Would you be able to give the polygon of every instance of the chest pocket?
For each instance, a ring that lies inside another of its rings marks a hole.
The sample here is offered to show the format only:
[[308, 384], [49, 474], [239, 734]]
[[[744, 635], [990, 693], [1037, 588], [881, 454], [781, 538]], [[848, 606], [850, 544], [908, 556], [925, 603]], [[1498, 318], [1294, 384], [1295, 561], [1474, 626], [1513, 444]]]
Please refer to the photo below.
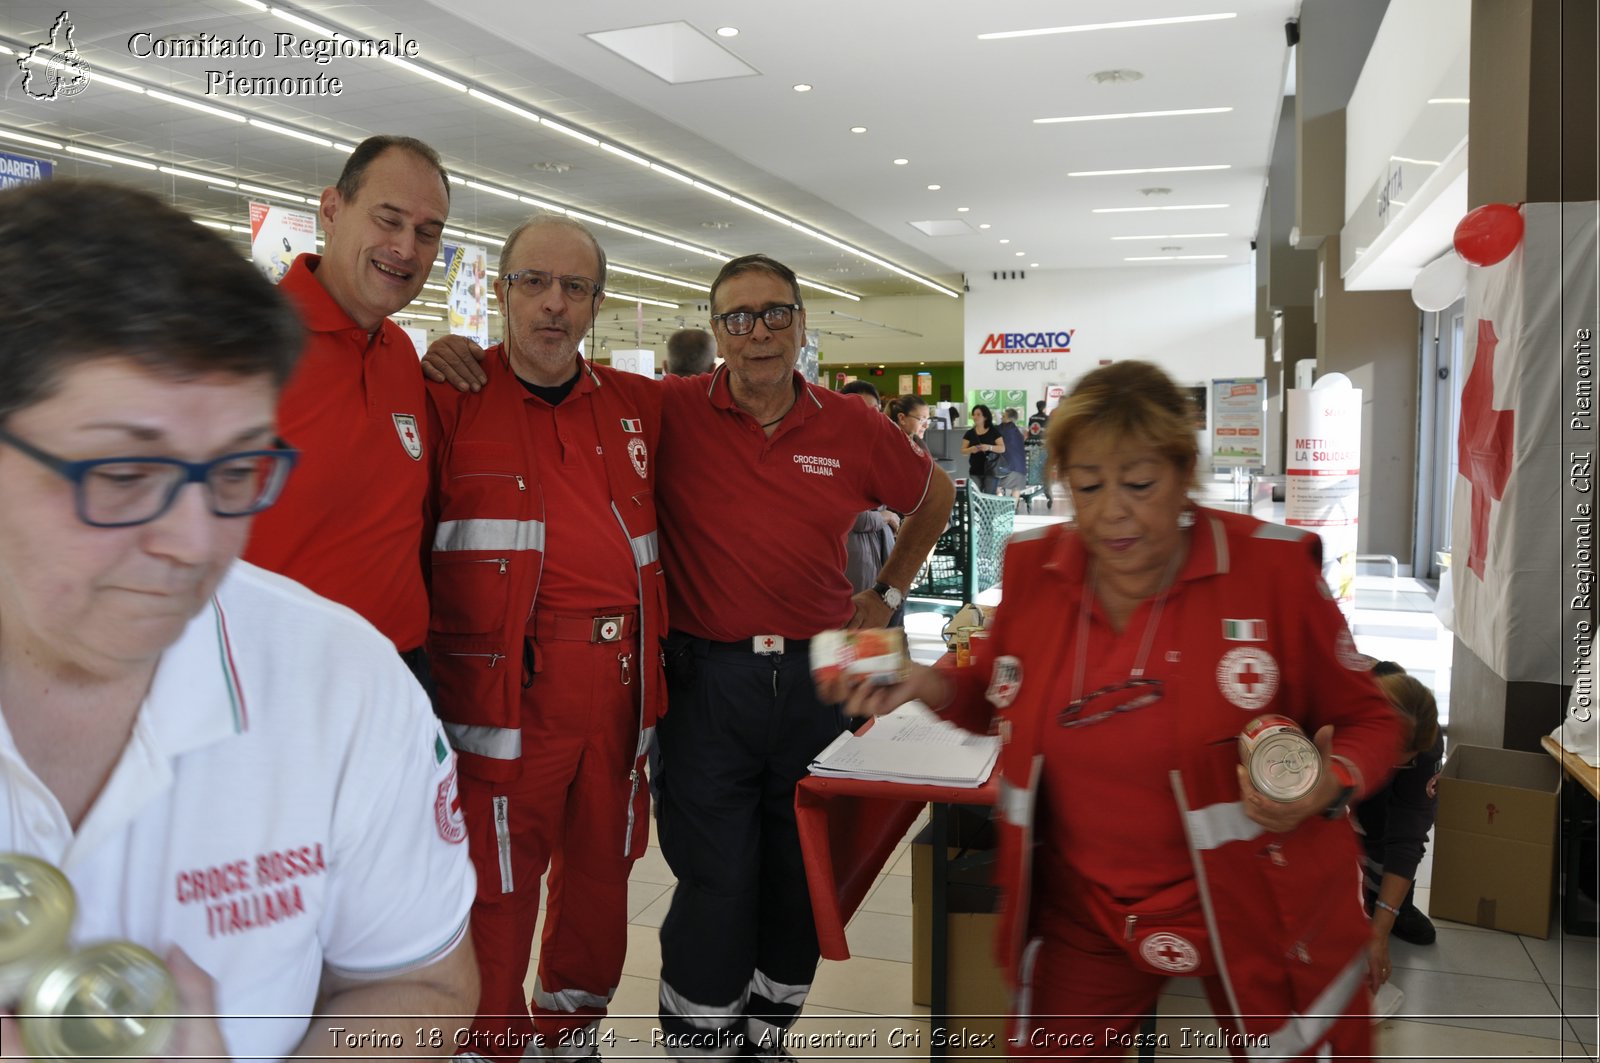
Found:
[[529, 518], [529, 480], [510, 445], [493, 442], [463, 442], [453, 446], [440, 488], [446, 500], [431, 548], [431, 602], [430, 631], [445, 634], [481, 634], [501, 630], [514, 578], [532, 561], [529, 553], [543, 547], [543, 523]]

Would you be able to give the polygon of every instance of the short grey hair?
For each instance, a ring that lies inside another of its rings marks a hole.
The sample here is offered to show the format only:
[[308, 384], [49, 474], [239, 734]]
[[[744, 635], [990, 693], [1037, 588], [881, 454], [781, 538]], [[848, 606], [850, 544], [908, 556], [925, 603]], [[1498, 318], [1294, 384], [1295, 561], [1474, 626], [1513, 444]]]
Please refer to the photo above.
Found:
[[596, 254], [598, 265], [598, 275], [595, 279], [601, 292], [605, 289], [607, 270], [607, 256], [593, 232], [583, 223], [567, 216], [546, 212], [540, 212], [531, 216], [514, 228], [503, 243], [498, 263], [497, 277], [503, 277], [507, 271], [507, 265], [517, 241], [528, 230], [541, 227], [555, 227], [564, 228], [579, 234], [589, 241]]

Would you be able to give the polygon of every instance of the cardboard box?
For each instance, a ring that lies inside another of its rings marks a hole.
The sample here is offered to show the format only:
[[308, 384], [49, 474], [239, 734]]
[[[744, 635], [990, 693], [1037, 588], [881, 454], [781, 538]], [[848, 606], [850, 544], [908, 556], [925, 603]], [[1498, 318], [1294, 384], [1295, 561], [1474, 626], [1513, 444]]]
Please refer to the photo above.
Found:
[[1435, 829], [1429, 915], [1439, 918], [1543, 938], [1549, 935], [1562, 773], [1561, 765], [1546, 754], [1467, 746], [1452, 749], [1439, 782], [1439, 803]]
[[[990, 883], [993, 850], [951, 846], [947, 848], [948, 870], [947, 907], [947, 1006], [952, 1029], [963, 1029], [972, 1034], [995, 1034], [988, 1047], [949, 1044], [947, 1051], [950, 1057], [972, 1055], [993, 1057], [1003, 1050], [1009, 1023], [1010, 998], [1004, 975], [992, 957], [997, 923], [998, 890]], [[919, 834], [913, 844], [913, 967], [913, 1003], [932, 1006], [932, 851], [930, 828]], [[957, 822], [953, 828], [958, 840], [967, 841], [973, 837], [970, 823]]]

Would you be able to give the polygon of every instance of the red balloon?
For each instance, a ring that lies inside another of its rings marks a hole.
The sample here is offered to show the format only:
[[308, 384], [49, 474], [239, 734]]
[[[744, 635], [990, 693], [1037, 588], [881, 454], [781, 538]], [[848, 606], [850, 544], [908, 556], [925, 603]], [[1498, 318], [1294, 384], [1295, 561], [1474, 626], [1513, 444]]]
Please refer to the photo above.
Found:
[[1493, 265], [1505, 259], [1521, 241], [1524, 233], [1524, 219], [1516, 206], [1502, 203], [1491, 203], [1472, 210], [1463, 218], [1454, 231], [1453, 245], [1460, 257], [1474, 266], [1485, 267]]

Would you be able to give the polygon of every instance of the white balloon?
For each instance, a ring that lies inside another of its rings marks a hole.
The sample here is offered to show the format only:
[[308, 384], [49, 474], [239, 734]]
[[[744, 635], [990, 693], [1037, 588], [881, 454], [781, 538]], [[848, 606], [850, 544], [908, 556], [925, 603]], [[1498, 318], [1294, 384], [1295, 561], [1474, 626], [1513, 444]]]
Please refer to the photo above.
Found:
[[1470, 266], [1451, 249], [1420, 270], [1413, 281], [1411, 292], [1415, 304], [1422, 310], [1432, 312], [1442, 311], [1455, 302], [1465, 291]]

